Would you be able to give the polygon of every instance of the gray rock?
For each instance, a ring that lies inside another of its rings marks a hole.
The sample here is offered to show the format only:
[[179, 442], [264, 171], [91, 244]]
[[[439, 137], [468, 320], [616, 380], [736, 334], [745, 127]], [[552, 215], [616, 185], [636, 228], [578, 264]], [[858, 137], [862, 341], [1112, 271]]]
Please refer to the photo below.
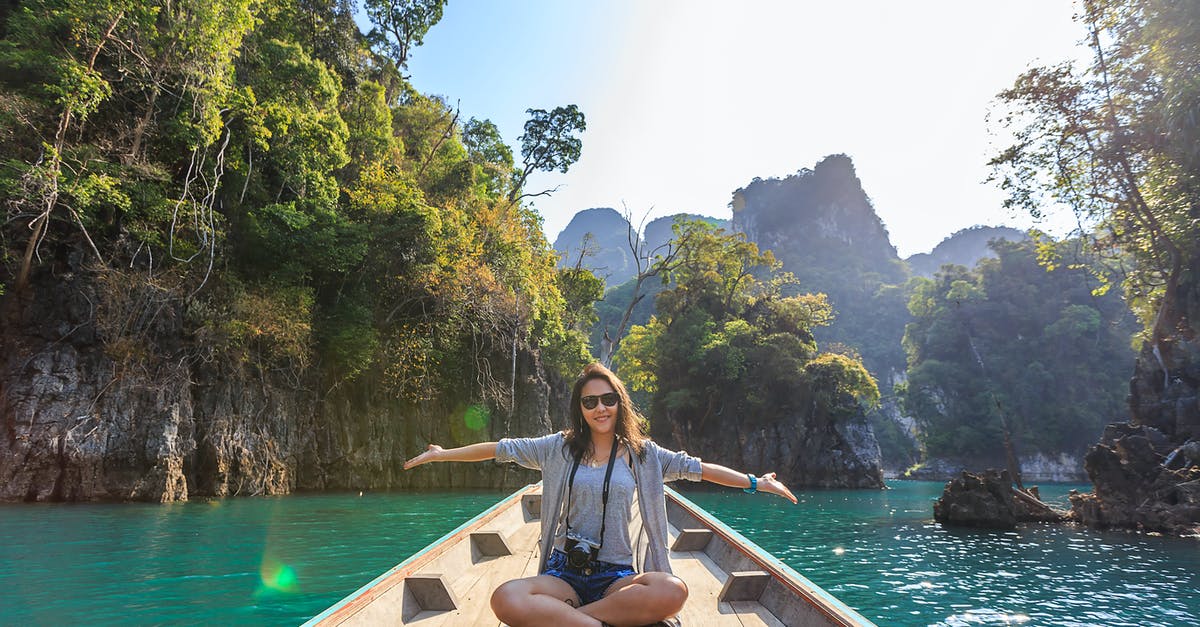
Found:
[[519, 353], [515, 404], [508, 410], [484, 406], [488, 419], [476, 429], [462, 421], [469, 404], [450, 400], [417, 404], [372, 397], [367, 390], [350, 386], [322, 396], [309, 381], [262, 370], [242, 361], [214, 358], [185, 331], [182, 299], [143, 293], [142, 304], [152, 295], [161, 311], [136, 329], [140, 343], [124, 344], [112, 341], [112, 330], [96, 327], [97, 284], [84, 272], [68, 278], [37, 277], [34, 286], [35, 299], [19, 300], [11, 294], [0, 301], [0, 426], [0, 500], [55, 501], [92, 500], [180, 501], [199, 496], [272, 495], [307, 489], [380, 489], [439, 486], [513, 487], [537, 480], [533, 473], [504, 464], [438, 464], [405, 473], [401, 464], [431, 442], [451, 446], [510, 435], [542, 435], [556, 428], [549, 419], [551, 406], [566, 402], [554, 392], [536, 353]]
[[1031, 494], [1023, 494], [1012, 487], [1011, 477], [1007, 471], [988, 470], [981, 473], [962, 472], [959, 477], [948, 482], [941, 497], [934, 504], [934, 518], [943, 525], [1003, 529], [1013, 529], [1020, 522], [1061, 522], [1069, 518], [1068, 513], [1052, 508], [1039, 501], [1036, 487], [1031, 489]]

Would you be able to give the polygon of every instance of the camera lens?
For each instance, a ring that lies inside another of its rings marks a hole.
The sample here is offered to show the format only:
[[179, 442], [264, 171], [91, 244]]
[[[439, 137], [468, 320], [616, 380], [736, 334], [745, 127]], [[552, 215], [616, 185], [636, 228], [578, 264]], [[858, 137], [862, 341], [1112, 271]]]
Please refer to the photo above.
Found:
[[567, 552], [567, 561], [570, 566], [577, 569], [582, 568], [587, 565], [591, 554], [586, 550], [579, 546], [574, 546]]

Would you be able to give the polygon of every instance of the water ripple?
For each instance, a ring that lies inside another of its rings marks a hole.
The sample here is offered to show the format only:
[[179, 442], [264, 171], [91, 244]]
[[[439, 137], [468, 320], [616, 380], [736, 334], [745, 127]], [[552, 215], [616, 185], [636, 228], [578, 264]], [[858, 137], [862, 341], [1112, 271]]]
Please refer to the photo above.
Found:
[[[1057, 625], [1200, 625], [1200, 548], [1195, 541], [1119, 533], [1104, 533], [1063, 526], [1034, 525], [1003, 532], [943, 528], [932, 521], [932, 500], [940, 495], [942, 484], [926, 482], [896, 482], [891, 490], [880, 492], [807, 492], [800, 506], [723, 492], [695, 491], [687, 496], [880, 625]], [[1043, 486], [1042, 493], [1052, 499], [1062, 497], [1072, 486]]]
[[[458, 491], [414, 494], [333, 494], [207, 501], [166, 505], [0, 505], [0, 624], [218, 624], [295, 625], [327, 607], [498, 500], [500, 492]], [[1196, 541], [1035, 525], [1011, 532], [945, 529], [931, 520], [931, 501], [941, 493], [941, 483], [900, 482], [887, 491], [816, 491], [802, 493], [800, 506], [735, 492], [690, 492], [686, 495], [881, 626], [1049, 625], [1054, 626], [1135, 625], [1200, 625], [1200, 547]], [[1042, 494], [1058, 499], [1072, 486], [1044, 486]]]

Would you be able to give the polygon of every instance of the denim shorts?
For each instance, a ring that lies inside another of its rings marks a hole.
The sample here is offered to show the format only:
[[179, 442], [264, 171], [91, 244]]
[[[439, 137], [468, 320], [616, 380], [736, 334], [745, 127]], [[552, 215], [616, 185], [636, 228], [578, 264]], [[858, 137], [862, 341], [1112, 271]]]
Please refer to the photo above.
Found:
[[595, 561], [596, 567], [590, 576], [570, 568], [567, 564], [567, 555], [559, 549], [554, 549], [547, 561], [546, 570], [543, 574], [554, 576], [568, 583], [574, 590], [579, 597], [581, 605], [586, 605], [601, 599], [610, 586], [621, 578], [636, 574], [630, 565], [622, 565], [599, 561]]

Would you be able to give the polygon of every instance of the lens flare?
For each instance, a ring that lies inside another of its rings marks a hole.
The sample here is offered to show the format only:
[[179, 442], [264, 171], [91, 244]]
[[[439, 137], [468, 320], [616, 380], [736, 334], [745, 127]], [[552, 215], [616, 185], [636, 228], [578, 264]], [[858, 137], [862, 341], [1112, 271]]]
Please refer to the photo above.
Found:
[[290, 566], [265, 556], [259, 572], [264, 588], [279, 592], [290, 593], [298, 591], [298, 578], [294, 569]]
[[469, 406], [464, 415], [464, 422], [467, 428], [474, 430], [480, 430], [487, 426], [488, 421], [490, 417], [490, 413], [486, 406], [477, 404]]

